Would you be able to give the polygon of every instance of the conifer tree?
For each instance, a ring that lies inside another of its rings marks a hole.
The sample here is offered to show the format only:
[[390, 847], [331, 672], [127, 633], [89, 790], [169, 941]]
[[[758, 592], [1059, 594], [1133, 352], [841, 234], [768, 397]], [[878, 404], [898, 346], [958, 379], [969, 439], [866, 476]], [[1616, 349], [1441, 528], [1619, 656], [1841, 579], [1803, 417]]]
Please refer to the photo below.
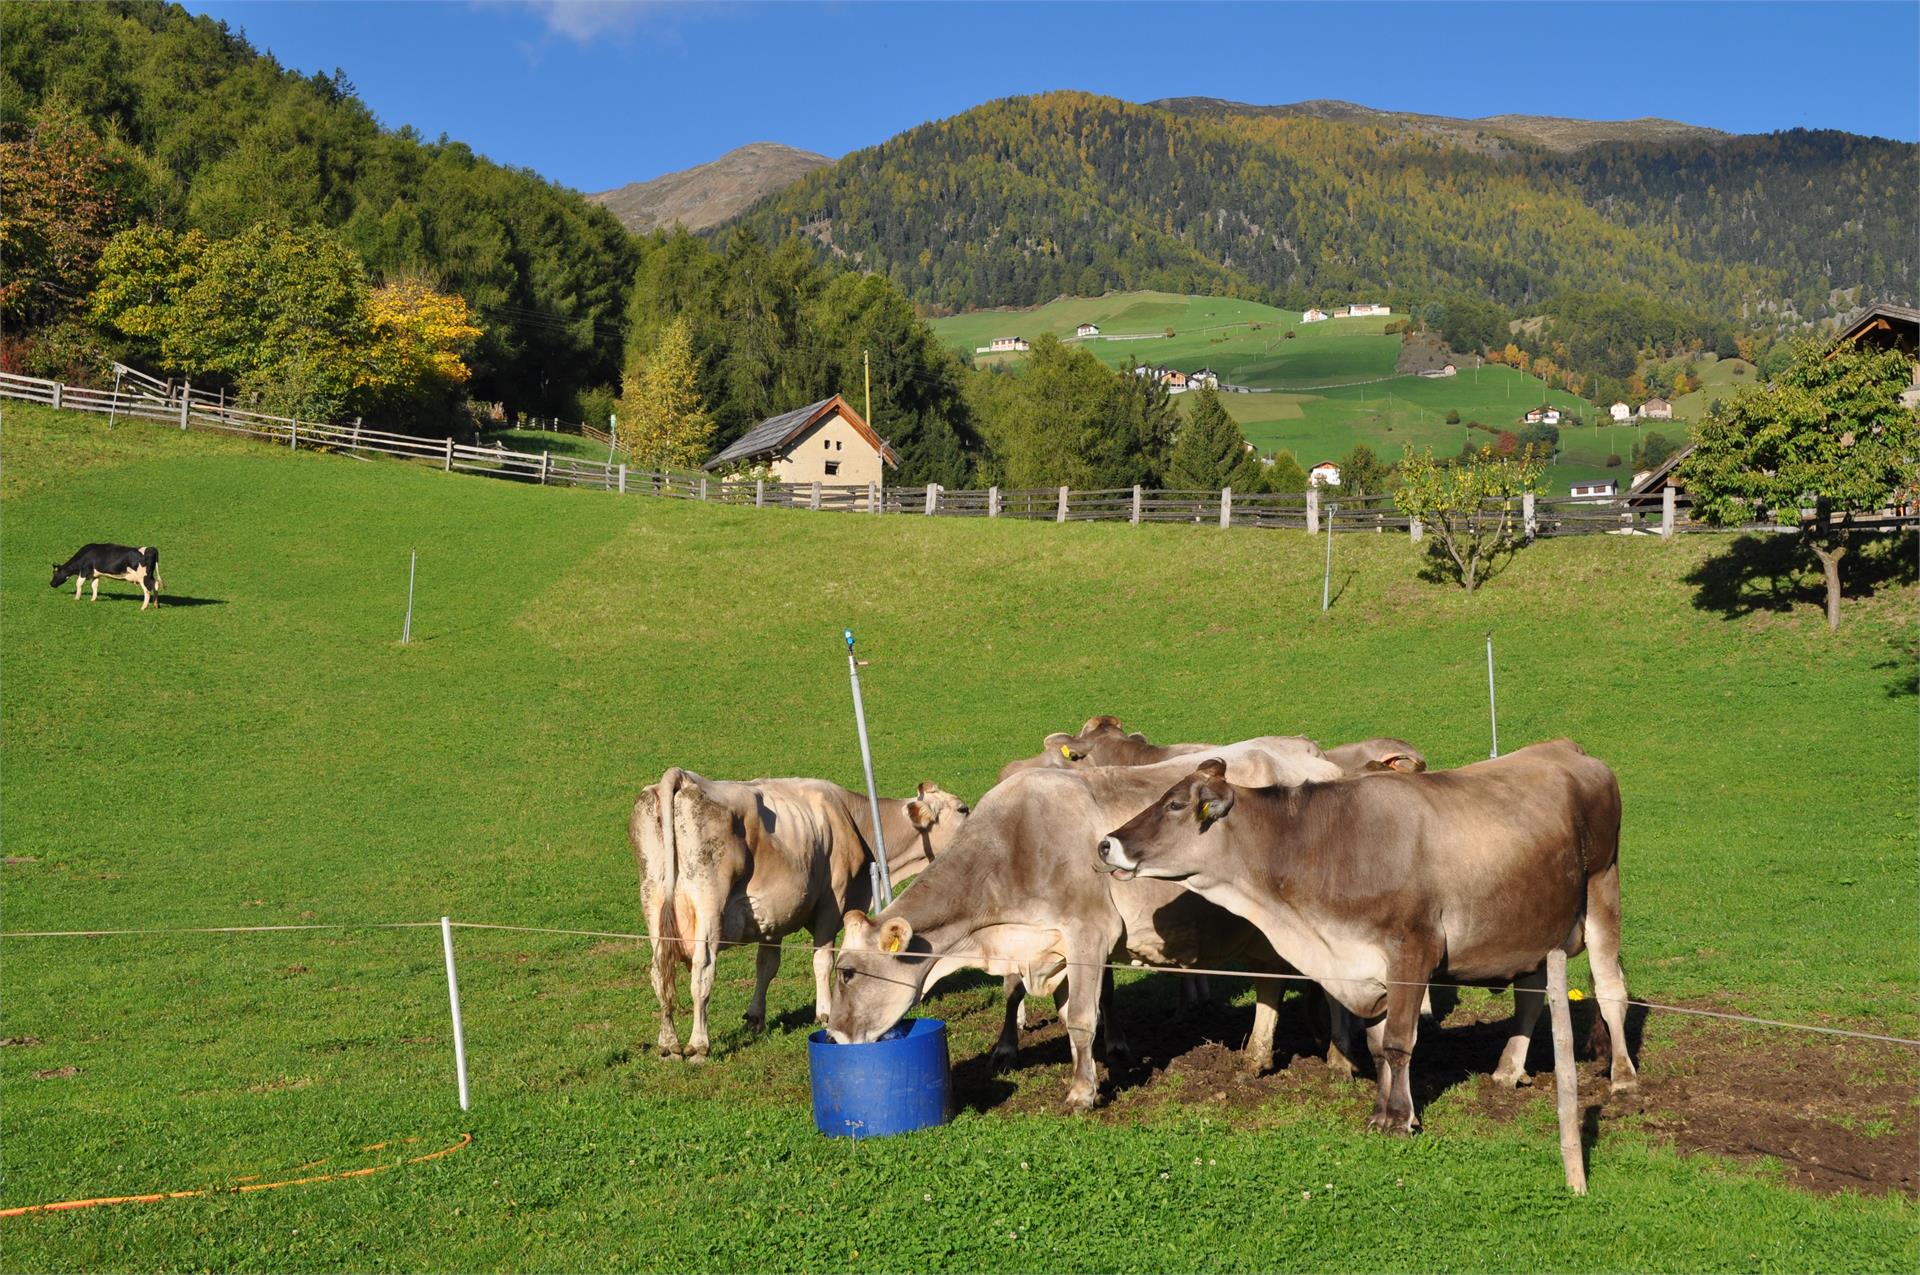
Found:
[[1260, 466], [1252, 453], [1248, 453], [1240, 427], [1228, 415], [1215, 390], [1205, 388], [1195, 392], [1191, 411], [1174, 444], [1167, 466], [1168, 486], [1183, 490], [1215, 490], [1230, 486], [1244, 492], [1258, 484]]

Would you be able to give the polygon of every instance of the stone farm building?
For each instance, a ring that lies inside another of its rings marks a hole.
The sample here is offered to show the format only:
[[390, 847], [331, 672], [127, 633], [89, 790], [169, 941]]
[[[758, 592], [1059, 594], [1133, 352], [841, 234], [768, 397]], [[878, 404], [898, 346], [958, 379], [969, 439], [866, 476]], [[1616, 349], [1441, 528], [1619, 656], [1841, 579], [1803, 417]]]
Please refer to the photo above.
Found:
[[732, 463], [766, 464], [778, 481], [789, 484], [860, 485], [884, 483], [884, 467], [898, 467], [899, 457], [839, 395], [829, 398], [760, 422], [706, 463], [707, 471]]
[[1673, 414], [1671, 402], [1663, 398], [1655, 397], [1647, 400], [1640, 405], [1639, 414], [1643, 419], [1664, 420], [1671, 420]]

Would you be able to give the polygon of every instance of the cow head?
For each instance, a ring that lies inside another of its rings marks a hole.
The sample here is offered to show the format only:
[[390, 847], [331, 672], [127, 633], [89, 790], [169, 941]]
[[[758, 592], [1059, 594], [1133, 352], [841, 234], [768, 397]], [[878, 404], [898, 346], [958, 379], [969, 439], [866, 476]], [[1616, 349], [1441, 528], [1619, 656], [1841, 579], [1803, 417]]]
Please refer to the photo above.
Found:
[[971, 810], [964, 801], [930, 781], [924, 781], [919, 785], [917, 796], [906, 804], [907, 818], [924, 840], [927, 857], [931, 859], [945, 851], [958, 834]]
[[55, 563], [53, 567], [53, 573], [51, 587], [59, 588], [76, 573], [66, 565]]
[[1156, 803], [1101, 840], [1097, 849], [1101, 867], [1118, 879], [1130, 880], [1137, 876], [1173, 880], [1185, 879], [1208, 865], [1211, 857], [1203, 840], [1210, 830], [1230, 816], [1234, 803], [1235, 788], [1226, 781], [1226, 764], [1218, 758], [1203, 761], [1195, 771], [1175, 784]]
[[[1035, 757], [1015, 760], [1006, 764], [998, 777], [1002, 782], [1019, 770], [1041, 767], [1058, 768], [1076, 768], [1092, 764], [1091, 753], [1095, 742], [1102, 738], [1127, 738], [1125, 728], [1120, 719], [1111, 715], [1100, 715], [1085, 720], [1078, 733], [1054, 732], [1045, 737], [1041, 753]], [[1141, 742], [1146, 743], [1143, 736], [1133, 736]]]
[[900, 1021], [917, 1001], [933, 961], [926, 941], [915, 937], [910, 921], [894, 915], [875, 925], [863, 911], [853, 910], [843, 916], [845, 930], [836, 963], [828, 1027], [829, 1037], [840, 1044], [873, 1042]]

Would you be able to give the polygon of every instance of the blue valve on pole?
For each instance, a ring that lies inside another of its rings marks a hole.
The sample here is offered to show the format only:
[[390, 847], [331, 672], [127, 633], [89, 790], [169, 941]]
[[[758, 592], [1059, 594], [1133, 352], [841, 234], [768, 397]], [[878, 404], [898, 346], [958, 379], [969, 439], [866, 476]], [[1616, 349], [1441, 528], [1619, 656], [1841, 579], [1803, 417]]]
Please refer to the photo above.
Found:
[[843, 636], [850, 654], [854, 647], [855, 640], [853, 632], [849, 627], [843, 630]]

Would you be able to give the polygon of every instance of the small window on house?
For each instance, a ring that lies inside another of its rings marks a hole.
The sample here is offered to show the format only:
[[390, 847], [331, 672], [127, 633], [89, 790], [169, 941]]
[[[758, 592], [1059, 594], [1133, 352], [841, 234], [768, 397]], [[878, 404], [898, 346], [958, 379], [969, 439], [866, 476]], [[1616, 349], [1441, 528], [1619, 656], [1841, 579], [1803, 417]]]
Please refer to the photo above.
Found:
[[827, 439], [823, 439], [823, 447], [828, 450], [831, 450], [833, 445], [831, 440]]
[[843, 442], [837, 439], [834, 443], [835, 451], [843, 449]]
[[829, 461], [825, 463], [825, 472], [827, 476], [838, 476], [840, 465], [838, 461]]

